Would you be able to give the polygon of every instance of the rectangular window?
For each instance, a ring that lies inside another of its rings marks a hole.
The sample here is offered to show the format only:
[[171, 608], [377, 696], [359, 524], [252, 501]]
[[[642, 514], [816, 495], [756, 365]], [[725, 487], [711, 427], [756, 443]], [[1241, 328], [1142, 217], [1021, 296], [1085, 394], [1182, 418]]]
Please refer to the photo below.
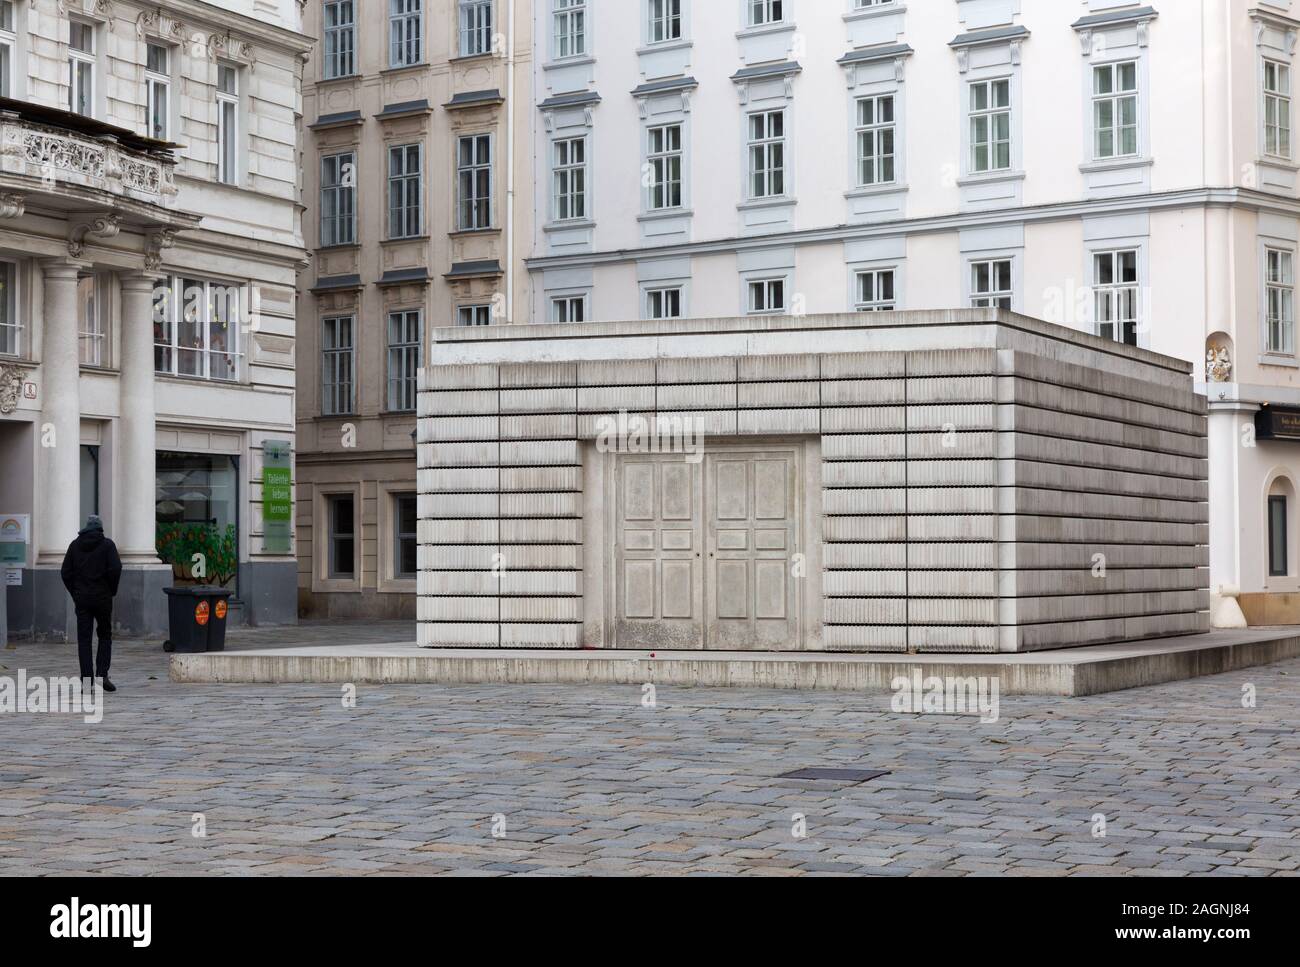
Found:
[[1292, 154], [1291, 143], [1291, 70], [1288, 65], [1270, 60], [1264, 60], [1264, 112], [1265, 154], [1290, 160]]
[[583, 55], [586, 50], [585, 42], [586, 30], [586, 0], [554, 0], [554, 57], [563, 58]]
[[586, 218], [586, 138], [580, 137], [555, 141], [554, 146], [554, 186], [553, 210], [557, 221]]
[[458, 138], [457, 161], [458, 208], [458, 230], [484, 229], [491, 227], [491, 137], [486, 134]]
[[1294, 354], [1294, 255], [1291, 251], [1269, 248], [1266, 252], [1266, 352], [1289, 355]]
[[682, 127], [679, 123], [648, 128], [647, 136], [647, 159], [649, 167], [648, 210], [662, 210], [682, 207], [682, 174], [683, 168]]
[[330, 495], [326, 497], [328, 517], [328, 573], [330, 578], [341, 579], [353, 579], [356, 573], [355, 500], [351, 494], [339, 495]]
[[1008, 259], [971, 262], [971, 304], [973, 308], [998, 308], [1010, 310], [1012, 306], [1013, 294], [1012, 260]]
[[749, 114], [749, 160], [750, 196], [754, 199], [783, 196], [785, 192], [785, 111], [779, 110]]
[[242, 304], [242, 288], [236, 284], [170, 276], [155, 283], [154, 296], [155, 368], [160, 374], [237, 382], [240, 378], [240, 308]]
[[93, 25], [77, 20], [69, 20], [69, 111], [86, 116], [93, 116], [95, 95], [94, 90], [96, 56], [95, 33]]
[[322, 414], [326, 416], [348, 415], [354, 413], [355, 357], [355, 344], [354, 340], [355, 318], [350, 315], [323, 319], [322, 328]]
[[79, 359], [81, 364], [91, 366], [102, 366], [107, 364], [105, 337], [106, 329], [105, 306], [100, 297], [101, 287], [97, 278], [92, 273], [80, 277], [78, 281], [78, 313]]
[[422, 0], [389, 0], [390, 68], [408, 67], [421, 63], [422, 57]]
[[551, 322], [556, 323], [580, 323], [585, 321], [586, 296], [582, 295], [569, 295], [571, 296], [554, 297], [551, 301]]
[[1093, 287], [1095, 316], [1098, 336], [1131, 345], [1137, 345], [1139, 301], [1138, 252], [1133, 250], [1093, 253], [1094, 283]]
[[16, 266], [14, 262], [0, 261], [0, 355], [17, 356], [21, 354], [22, 342], [22, 326], [18, 311], [18, 301], [16, 297]]
[[1101, 159], [1134, 156], [1138, 155], [1138, 121], [1137, 62], [1124, 62], [1093, 67], [1094, 158]]
[[347, 152], [339, 154], [321, 157], [320, 244], [326, 246], [354, 244], [356, 240], [355, 229], [355, 152]]
[[460, 56], [472, 56], [486, 54], [492, 52], [492, 0], [460, 0], [459, 8], [460, 20]]
[[857, 141], [859, 186], [863, 187], [881, 184], [892, 184], [895, 180], [895, 95], [880, 96], [860, 98], [857, 102]]
[[169, 68], [170, 50], [165, 46], [149, 43], [147, 47], [146, 78], [149, 136], [158, 140], [169, 140], [170, 72]]
[[895, 295], [895, 269], [876, 269], [856, 272], [856, 284], [857, 296], [855, 308], [859, 311], [892, 311], [896, 308]]
[[1268, 564], [1270, 576], [1286, 576], [1288, 572], [1287, 549], [1287, 501], [1285, 496], [1272, 495], [1268, 497]]
[[784, 19], [783, 0], [748, 0], [749, 26], [757, 26], [782, 22]]
[[216, 98], [218, 117], [218, 181], [232, 185], [237, 182], [238, 160], [238, 120], [239, 98], [238, 73], [234, 65], [218, 65], [218, 80]]
[[786, 280], [782, 277], [748, 282], [748, 314], [778, 314], [784, 312], [786, 307]]
[[422, 232], [422, 147], [419, 143], [410, 145], [390, 146], [388, 153], [389, 162], [388, 183], [389, 225], [389, 238], [417, 237]]
[[646, 289], [646, 317], [653, 320], [662, 319], [677, 319], [682, 317], [682, 288], [677, 286]]
[[422, 314], [421, 310], [409, 310], [390, 313], [388, 317], [388, 410], [395, 412], [414, 411], [416, 407], [417, 379], [420, 357]]
[[1005, 79], [973, 83], [969, 86], [970, 104], [969, 116], [971, 159], [971, 171], [975, 173], [1011, 169], [1011, 122], [1010, 81]]
[[413, 493], [399, 493], [393, 495], [393, 517], [394, 577], [408, 579], [416, 577], [418, 567], [417, 562], [418, 537], [417, 530], [417, 496]]
[[16, 36], [14, 17], [13, 0], [0, 0], [0, 97], [13, 97]]
[[325, 0], [323, 21], [324, 33], [324, 52], [323, 77], [329, 79], [351, 76], [355, 71], [356, 28], [354, 0]]
[[649, 0], [649, 12], [648, 39], [651, 44], [668, 42], [682, 39], [682, 0]]
[[491, 324], [492, 316], [492, 306], [488, 304], [460, 306], [457, 311], [457, 326], [486, 326]]

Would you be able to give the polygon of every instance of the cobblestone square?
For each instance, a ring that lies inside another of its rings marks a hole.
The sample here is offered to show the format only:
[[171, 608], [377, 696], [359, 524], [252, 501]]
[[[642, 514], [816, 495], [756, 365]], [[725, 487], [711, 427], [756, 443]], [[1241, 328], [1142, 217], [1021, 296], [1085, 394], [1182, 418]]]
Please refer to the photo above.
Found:
[[[1084, 699], [1003, 697], [997, 723], [981, 724], [977, 715], [891, 713], [888, 694], [659, 688], [649, 708], [639, 687], [360, 686], [354, 708], [345, 708], [339, 686], [182, 686], [168, 681], [166, 657], [156, 643], [124, 642], [118, 648], [112, 676], [118, 686], [99, 725], [71, 715], [0, 715], [0, 874], [532, 874], [981, 875], [1290, 875], [1300, 868], [1300, 745], [1300, 661]], [[410, 626], [373, 624], [243, 632], [232, 646], [403, 639]], [[0, 653], [0, 675], [76, 674], [73, 646], [26, 643]], [[784, 772], [813, 767], [880, 769], [890, 774], [864, 783], [777, 778]], [[1255, 686], [1255, 708], [1242, 708], [1245, 685]]]

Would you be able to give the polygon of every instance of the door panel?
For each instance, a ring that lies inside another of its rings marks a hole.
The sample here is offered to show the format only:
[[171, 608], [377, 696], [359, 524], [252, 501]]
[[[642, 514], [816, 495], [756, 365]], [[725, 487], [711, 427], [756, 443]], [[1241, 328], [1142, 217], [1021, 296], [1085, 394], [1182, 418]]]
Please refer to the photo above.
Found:
[[796, 589], [790, 557], [796, 547], [798, 467], [794, 449], [760, 452], [740, 451], [705, 455], [705, 515], [708, 557], [705, 578], [706, 648], [722, 650], [787, 650], [799, 647], [797, 612], [794, 606]]
[[702, 470], [700, 464], [688, 464], [681, 455], [631, 455], [618, 458], [615, 475], [616, 566], [615, 646], [629, 648], [699, 649], [704, 647], [702, 551]]

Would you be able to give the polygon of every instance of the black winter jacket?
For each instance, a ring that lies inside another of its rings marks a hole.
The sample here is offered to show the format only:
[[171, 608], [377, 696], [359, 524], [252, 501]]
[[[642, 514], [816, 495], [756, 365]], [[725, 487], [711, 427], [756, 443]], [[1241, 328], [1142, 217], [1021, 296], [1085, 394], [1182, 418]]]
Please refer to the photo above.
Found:
[[102, 528], [83, 529], [67, 549], [61, 570], [61, 576], [65, 586], [74, 599], [112, 597], [117, 593], [122, 570], [121, 562], [115, 543], [106, 537]]

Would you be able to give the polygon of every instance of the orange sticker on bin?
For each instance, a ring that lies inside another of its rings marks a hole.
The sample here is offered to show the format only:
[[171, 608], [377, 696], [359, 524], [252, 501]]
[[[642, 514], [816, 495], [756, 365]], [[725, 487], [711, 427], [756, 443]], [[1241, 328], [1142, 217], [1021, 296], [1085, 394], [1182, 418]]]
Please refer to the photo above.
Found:
[[206, 625], [209, 619], [209, 605], [207, 601], [201, 601], [196, 605], [195, 612], [195, 621], [201, 626]]
[[227, 604], [225, 600], [221, 599], [216, 602], [214, 610], [215, 616], [218, 620], [225, 620], [227, 613]]

